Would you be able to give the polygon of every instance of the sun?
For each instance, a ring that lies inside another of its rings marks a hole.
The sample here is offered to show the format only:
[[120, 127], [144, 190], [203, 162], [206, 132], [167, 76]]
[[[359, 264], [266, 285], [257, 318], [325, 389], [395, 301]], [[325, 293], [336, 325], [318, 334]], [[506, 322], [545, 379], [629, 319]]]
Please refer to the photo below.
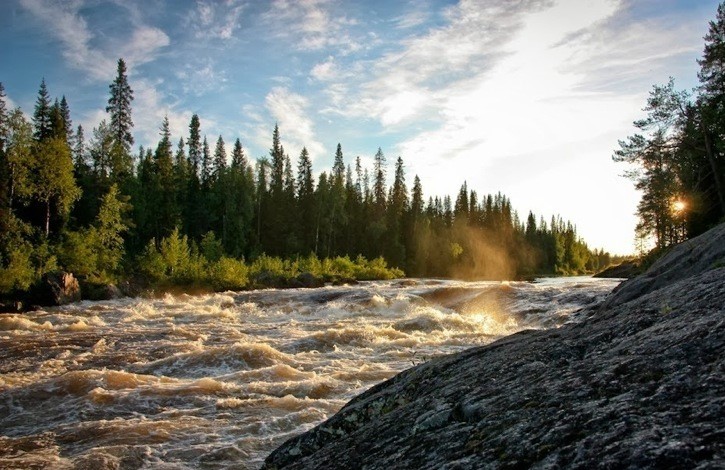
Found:
[[686, 202], [678, 199], [678, 200], [673, 201], [671, 206], [672, 210], [675, 214], [680, 214], [684, 212], [686, 210], [687, 206]]

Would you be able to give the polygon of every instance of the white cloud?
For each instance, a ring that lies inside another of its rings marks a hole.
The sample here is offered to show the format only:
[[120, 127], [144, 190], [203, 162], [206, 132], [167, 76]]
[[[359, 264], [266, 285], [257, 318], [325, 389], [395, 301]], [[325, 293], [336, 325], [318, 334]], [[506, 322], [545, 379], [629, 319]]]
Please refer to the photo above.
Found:
[[395, 27], [399, 29], [411, 29], [422, 25], [430, 18], [433, 7], [426, 1], [414, 1], [412, 2], [408, 2], [409, 6], [409, 10], [401, 16], [395, 19]]
[[223, 2], [213, 1], [197, 0], [195, 9], [191, 10], [187, 16], [186, 20], [186, 24], [192, 27], [197, 38], [207, 38], [229, 40], [233, 38], [235, 33], [240, 27], [240, 19], [247, 6], [247, 2], [236, 0], [228, 0]]
[[[309, 114], [309, 102], [305, 97], [294, 93], [283, 87], [275, 87], [266, 95], [265, 104], [268, 110], [279, 126], [283, 146], [292, 159], [297, 157], [305, 145], [313, 160], [323, 155], [325, 148], [317, 139], [313, 127], [313, 122]], [[270, 129], [264, 129], [268, 136], [267, 146], [271, 145], [271, 133]]]
[[339, 72], [338, 67], [333, 56], [329, 56], [324, 62], [317, 63], [312, 69], [310, 73], [311, 77], [317, 80], [322, 81], [329, 81], [336, 78], [339, 78]]
[[319, 50], [330, 47], [337, 49], [341, 53], [345, 54], [359, 50], [362, 46], [359, 42], [351, 37], [348, 31], [348, 27], [357, 23], [343, 15], [332, 14], [330, 10], [334, 4], [331, 0], [275, 0], [271, 3], [269, 11], [263, 15], [264, 21], [271, 26], [273, 32], [276, 36], [288, 39], [300, 50]]
[[190, 62], [184, 65], [180, 70], [175, 73], [177, 79], [181, 82], [184, 93], [199, 96], [214, 91], [219, 91], [228, 81], [227, 73], [216, 64], [212, 59], [208, 58], [201, 58], [194, 62]]
[[170, 41], [169, 37], [161, 30], [157, 28], [142, 25], [135, 28], [132, 33], [130, 38], [120, 50], [120, 55], [130, 66], [134, 66], [150, 62], [154, 60], [161, 49], [169, 45]]
[[79, 69], [86, 71], [95, 79], [107, 79], [113, 75], [115, 60], [107, 56], [100, 51], [92, 48], [89, 44], [93, 36], [84, 18], [80, 16], [79, 11], [83, 1], [51, 2], [44, 0], [21, 0], [21, 5], [36, 17], [41, 20], [53, 35], [59, 39], [63, 46], [63, 55], [67, 62]]
[[[46, 26], [51, 34], [59, 40], [63, 47], [63, 56], [71, 66], [88, 73], [90, 77], [96, 80], [110, 80], [114, 75], [117, 57], [107, 51], [91, 46], [95, 35], [80, 12], [85, 3], [81, 0], [62, 2], [54, 2], [47, 0], [20, 0], [22, 6]], [[169, 44], [169, 39], [164, 32], [156, 28], [140, 25], [132, 29], [130, 37], [121, 39], [125, 44], [121, 51], [129, 67], [153, 60], [159, 49]]]

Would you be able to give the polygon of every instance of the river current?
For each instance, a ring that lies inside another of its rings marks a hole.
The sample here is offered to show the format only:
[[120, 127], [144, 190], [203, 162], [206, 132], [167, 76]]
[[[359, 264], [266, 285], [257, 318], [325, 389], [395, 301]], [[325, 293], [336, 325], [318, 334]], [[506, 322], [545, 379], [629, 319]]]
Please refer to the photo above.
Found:
[[134, 468], [183, 469], [258, 468], [268, 453], [285, 440], [308, 429], [335, 413], [353, 396], [407, 368], [431, 358], [491, 342], [504, 335], [531, 328], [553, 328], [578, 319], [577, 310], [602, 300], [619, 281], [584, 278], [559, 278], [533, 282], [467, 282], [428, 280], [368, 282], [353, 286], [190, 295], [169, 295], [156, 299], [124, 299], [101, 302], [85, 302], [19, 315], [0, 315], [0, 468], [58, 468], [91, 469]]

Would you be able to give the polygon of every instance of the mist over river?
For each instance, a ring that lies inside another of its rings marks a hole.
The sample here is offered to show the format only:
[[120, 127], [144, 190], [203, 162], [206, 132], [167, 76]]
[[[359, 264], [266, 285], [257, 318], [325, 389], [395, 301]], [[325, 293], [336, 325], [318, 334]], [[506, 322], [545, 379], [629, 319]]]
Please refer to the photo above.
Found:
[[0, 468], [259, 468], [268, 453], [288, 438], [309, 429], [336, 412], [353, 396], [409, 367], [433, 357], [492, 342], [498, 338], [526, 328], [551, 328], [577, 319], [576, 310], [603, 299], [620, 281], [588, 278], [558, 278], [533, 282], [469, 282], [426, 280], [368, 282], [357, 285], [315, 289], [269, 290], [80, 303], [21, 315], [0, 315]]

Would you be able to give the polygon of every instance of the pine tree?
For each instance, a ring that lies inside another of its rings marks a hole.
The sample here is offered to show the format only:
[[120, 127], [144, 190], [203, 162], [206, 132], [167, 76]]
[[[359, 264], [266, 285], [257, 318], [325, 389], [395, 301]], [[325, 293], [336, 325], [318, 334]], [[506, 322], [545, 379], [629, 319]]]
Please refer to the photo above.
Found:
[[127, 196], [122, 195], [115, 183], [102, 198], [94, 232], [97, 243], [94, 248], [98, 259], [97, 264], [100, 276], [106, 278], [119, 269], [121, 260], [124, 255], [124, 242], [122, 234], [128, 231], [129, 223], [126, 218], [126, 214], [130, 211], [130, 207]]
[[113, 135], [111, 129], [106, 120], [102, 120], [97, 127], [93, 129], [93, 137], [90, 144], [90, 153], [93, 164], [94, 175], [105, 184], [110, 177], [112, 170], [112, 159]]
[[393, 184], [390, 190], [390, 195], [388, 199], [387, 216], [387, 225], [386, 248], [385, 252], [386, 258], [393, 266], [402, 266], [405, 260], [405, 249], [403, 243], [403, 235], [402, 218], [407, 209], [408, 203], [404, 172], [404, 166], [402, 158], [398, 157], [395, 167], [395, 175]]
[[374, 173], [373, 192], [374, 202], [380, 212], [384, 209], [386, 200], [385, 169], [386, 160], [381, 148], [379, 148], [374, 158]]
[[248, 162], [242, 146], [241, 142], [239, 138], [237, 138], [234, 145], [233, 149], [232, 158], [232, 168], [236, 168], [242, 171], [246, 171], [248, 166]]
[[225, 205], [224, 212], [226, 216], [224, 227], [224, 248], [227, 253], [235, 257], [246, 256], [250, 255], [254, 206], [253, 197], [253, 182], [248, 163], [239, 139], [236, 139], [232, 154], [232, 162], [228, 176], [228, 182], [225, 187]]
[[123, 154], [130, 155], [131, 150], [134, 140], [131, 132], [133, 127], [133, 123], [131, 115], [131, 103], [134, 99], [133, 92], [128, 82], [126, 65], [123, 59], [119, 58], [117, 65], [117, 75], [113, 82], [109, 85], [110, 95], [106, 109], [110, 116], [110, 126], [112, 134], [114, 138], [114, 143]]
[[52, 138], [59, 138], [64, 140], [68, 144], [67, 138], [67, 134], [65, 125], [61, 109], [59, 100], [56, 98], [51, 106], [50, 111], [51, 129], [51, 134]]
[[42, 141], [52, 137], [52, 128], [51, 105], [50, 98], [44, 78], [43, 78], [40, 86], [33, 116], [34, 132], [33, 137], [38, 141]]
[[187, 219], [192, 215], [188, 213], [189, 199], [189, 194], [190, 176], [191, 168], [185, 150], [185, 143], [183, 137], [180, 137], [178, 142], [173, 164], [174, 184], [175, 192], [176, 210], [184, 234], [188, 235], [186, 229]]
[[160, 131], [161, 139], [158, 144], [154, 156], [152, 185], [152, 201], [154, 209], [154, 235], [157, 240], [169, 235], [178, 225], [179, 219], [179, 209], [176, 202], [176, 192], [172, 145], [168, 117], [164, 116]]
[[270, 186], [270, 190], [273, 197], [281, 195], [284, 183], [284, 152], [280, 140], [279, 126], [275, 124], [272, 147], [270, 150], [271, 177]]
[[712, 172], [712, 189], [717, 195], [716, 199], [719, 211], [715, 210], [711, 216], [713, 224], [725, 215], [725, 162], [722, 158], [725, 154], [725, 138], [722, 131], [725, 127], [725, 1], [718, 6], [715, 20], [710, 22], [708, 34], [704, 37], [705, 45], [702, 59], [698, 61], [701, 67], [698, 76], [701, 82], [702, 100], [699, 108], [702, 116], [700, 129], [703, 135], [709, 168]]
[[201, 177], [202, 187], [208, 189], [210, 185], [213, 175], [213, 165], [210, 150], [206, 136], [204, 136], [202, 147], [202, 158]]
[[220, 134], [215, 146], [214, 157], [213, 172], [214, 178], [219, 179], [224, 172], [226, 168], [227, 164], [227, 158], [224, 140]]
[[343, 159], [343, 155], [340, 142], [339, 144], [338, 142], [334, 160], [332, 171], [333, 185], [338, 185], [342, 188], [345, 174], [345, 167]]
[[198, 178], [202, 164], [202, 145], [200, 127], [200, 121], [198, 115], [194, 114], [191, 119], [189, 127], [188, 149], [189, 159], [192, 169], [192, 174]]
[[78, 169], [79, 168], [87, 165], [86, 154], [86, 148], [84, 132], [82, 125], [78, 125], [75, 135], [73, 139], [74, 143], [73, 152], [74, 167]]
[[411, 213], [417, 218], [421, 217], [423, 214], [424, 205], [422, 187], [421, 182], [418, 176], [419, 175], [415, 175], [411, 198]]
[[297, 198], [300, 216], [300, 224], [302, 244], [302, 249], [305, 253], [313, 251], [315, 247], [315, 229], [316, 225], [315, 208], [315, 185], [312, 173], [312, 161], [306, 147], [303, 146], [297, 166]]
[[74, 136], [72, 122], [70, 115], [70, 109], [67, 102], [65, 95], [63, 95], [60, 102], [60, 112], [63, 124], [65, 129], [65, 136], [69, 146], [74, 147]]
[[705, 38], [705, 45], [702, 59], [697, 60], [701, 68], [698, 74], [702, 87], [703, 92], [709, 97], [716, 98], [722, 103], [725, 99], [725, 1], [718, 6], [715, 20], [709, 21], [709, 29]]

